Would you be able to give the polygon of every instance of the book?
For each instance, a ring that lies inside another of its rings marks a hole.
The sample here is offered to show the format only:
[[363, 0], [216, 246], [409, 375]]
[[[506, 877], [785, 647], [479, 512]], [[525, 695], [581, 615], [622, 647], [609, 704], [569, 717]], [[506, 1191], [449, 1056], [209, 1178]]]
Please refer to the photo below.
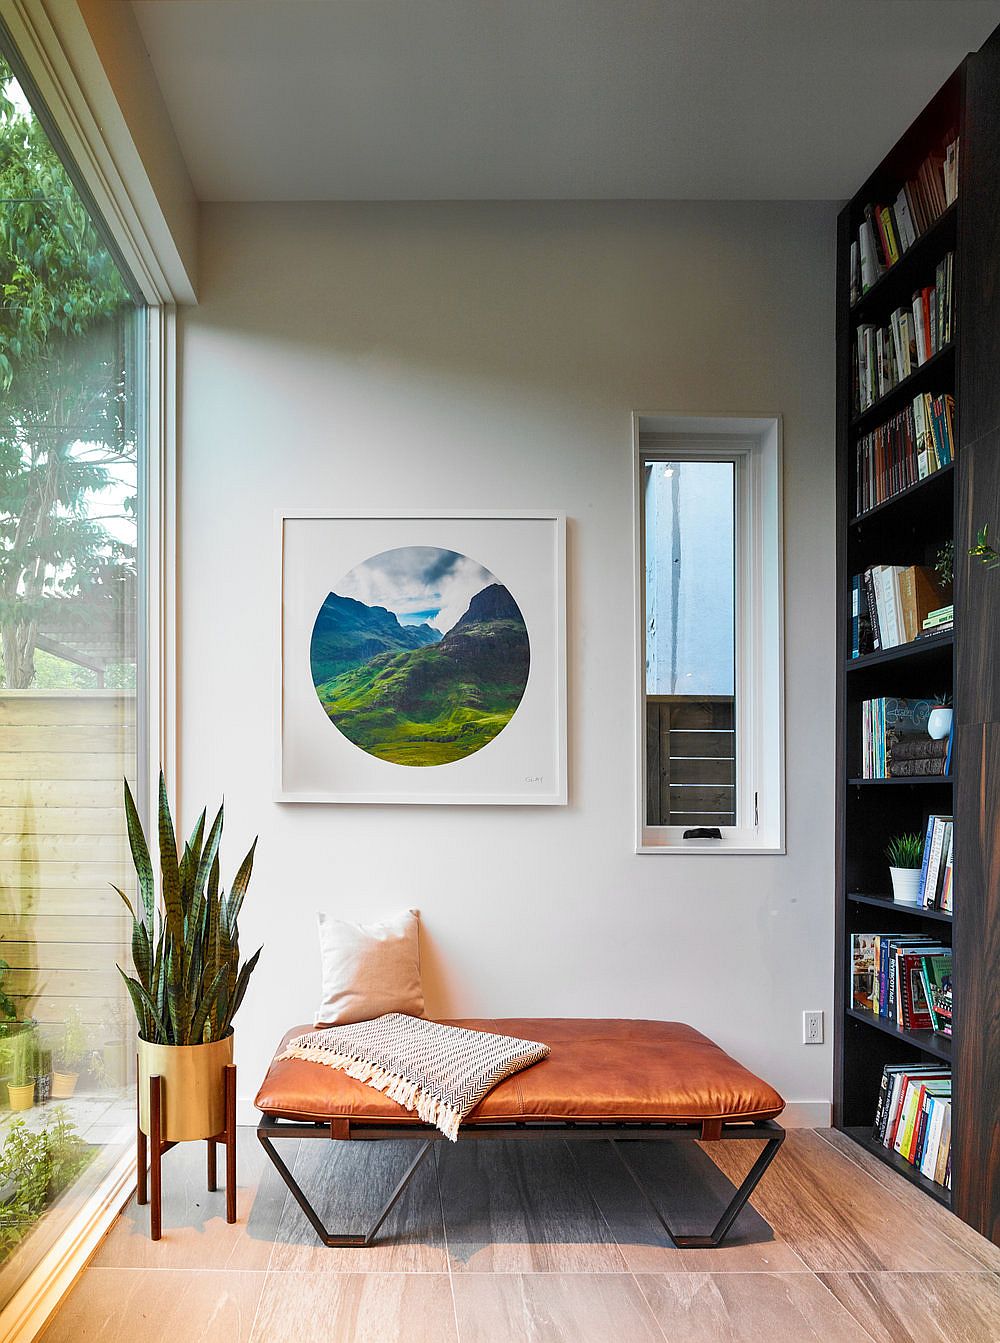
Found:
[[877, 1012], [876, 983], [875, 934], [851, 934], [852, 981], [851, 990], [851, 1000], [854, 1007], [860, 1010]]
[[[889, 772], [893, 741], [900, 737], [926, 736], [926, 726], [932, 704], [931, 700], [900, 697], [883, 697], [862, 702], [861, 724], [862, 732], [862, 778], [888, 778], [894, 776]], [[911, 772], [900, 777], [913, 776]]]

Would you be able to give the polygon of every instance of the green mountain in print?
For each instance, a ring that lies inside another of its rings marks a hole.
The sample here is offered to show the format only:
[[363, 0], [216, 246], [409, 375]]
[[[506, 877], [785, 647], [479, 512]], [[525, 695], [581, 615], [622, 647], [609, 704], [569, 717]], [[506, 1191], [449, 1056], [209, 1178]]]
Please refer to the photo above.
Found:
[[[528, 635], [520, 610], [507, 588], [494, 582], [475, 594], [464, 614], [442, 638], [429, 642], [438, 632], [427, 626], [400, 626], [391, 612], [331, 594], [317, 619], [311, 658], [317, 694], [328, 716], [344, 736], [365, 751], [387, 761], [408, 766], [430, 766], [456, 761], [477, 751], [500, 733], [516, 711], [527, 682], [530, 660]], [[374, 642], [400, 638], [421, 638], [420, 647], [388, 647], [367, 655]], [[334, 666], [335, 673], [320, 680], [316, 671]], [[352, 666], [342, 667], [353, 651], [358, 660]]]
[[321, 608], [313, 628], [310, 650], [310, 659], [313, 682], [317, 686], [381, 653], [417, 648], [441, 639], [441, 633], [426, 623], [418, 625], [401, 625], [394, 614], [383, 607], [366, 605], [359, 601], [330, 592]]

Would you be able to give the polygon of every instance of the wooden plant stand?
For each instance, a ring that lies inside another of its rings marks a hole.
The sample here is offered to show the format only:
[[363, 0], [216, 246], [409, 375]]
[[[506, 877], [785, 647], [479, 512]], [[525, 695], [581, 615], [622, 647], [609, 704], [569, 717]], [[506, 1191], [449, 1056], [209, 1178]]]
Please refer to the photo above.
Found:
[[[161, 1078], [153, 1075], [150, 1080], [149, 1113], [151, 1131], [149, 1137], [142, 1131], [137, 1111], [137, 1204], [150, 1203], [150, 1234], [153, 1241], [161, 1240], [162, 1197], [161, 1166], [162, 1155], [176, 1145], [176, 1141], [164, 1141], [161, 1137]], [[226, 1148], [226, 1222], [233, 1225], [236, 1221], [236, 1065], [226, 1065], [225, 1070], [225, 1127], [223, 1131], [207, 1139], [207, 1188], [211, 1193], [217, 1190], [216, 1148], [221, 1144]], [[149, 1155], [149, 1189], [147, 1198], [147, 1147]]]

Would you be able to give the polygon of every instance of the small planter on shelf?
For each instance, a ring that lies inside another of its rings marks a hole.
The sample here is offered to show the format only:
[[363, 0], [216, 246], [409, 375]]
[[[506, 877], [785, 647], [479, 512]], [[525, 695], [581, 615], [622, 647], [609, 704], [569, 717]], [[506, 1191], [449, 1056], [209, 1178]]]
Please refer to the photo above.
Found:
[[923, 855], [923, 842], [920, 836], [914, 833], [905, 833], [892, 838], [885, 852], [889, 861], [894, 903], [914, 907], [918, 904], [919, 889]]
[[953, 713], [949, 697], [944, 697], [932, 707], [928, 717], [927, 729], [928, 735], [932, 740], [943, 740], [948, 737], [952, 729]]

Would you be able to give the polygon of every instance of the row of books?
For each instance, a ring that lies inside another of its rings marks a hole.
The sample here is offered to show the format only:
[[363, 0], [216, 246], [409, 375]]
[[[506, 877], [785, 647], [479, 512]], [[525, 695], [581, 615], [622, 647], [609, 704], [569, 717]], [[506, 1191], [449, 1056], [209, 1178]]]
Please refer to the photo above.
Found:
[[957, 137], [946, 148], [944, 154], [930, 154], [922, 164], [915, 178], [905, 183], [892, 204], [881, 205], [873, 203], [866, 206], [858, 237], [851, 247], [851, 303], [856, 302], [946, 210], [957, 198], [958, 184], [959, 142]]
[[900, 697], [881, 697], [862, 701], [862, 778], [877, 779], [946, 775], [950, 772], [952, 748], [952, 734], [941, 744], [935, 745], [927, 734], [927, 724], [933, 701], [926, 699], [911, 699]]
[[876, 1111], [873, 1133], [874, 1141], [899, 1155], [928, 1179], [946, 1188], [951, 1188], [951, 1070], [941, 1065], [890, 1064], [884, 1067]]
[[953, 253], [949, 252], [937, 265], [934, 285], [914, 291], [910, 309], [901, 307], [892, 312], [888, 326], [880, 327], [867, 323], [859, 325], [855, 334], [855, 412], [867, 409], [952, 341], [954, 335], [953, 272]]
[[940, 633], [946, 626], [940, 614], [947, 609], [948, 588], [942, 583], [934, 569], [924, 566], [875, 565], [852, 578], [851, 655], [855, 657], [900, 646], [928, 634]]
[[906, 1030], [926, 1030], [951, 1035], [952, 949], [938, 940], [919, 934], [877, 933], [853, 933], [851, 937], [852, 976], [852, 1002], [855, 1009], [871, 1013]]
[[922, 866], [916, 902], [923, 907], [953, 913], [953, 816], [933, 814], [929, 816], [925, 837]]
[[934, 396], [924, 393], [882, 424], [859, 438], [857, 446], [856, 511], [860, 515], [954, 461], [954, 398], [949, 394]]

